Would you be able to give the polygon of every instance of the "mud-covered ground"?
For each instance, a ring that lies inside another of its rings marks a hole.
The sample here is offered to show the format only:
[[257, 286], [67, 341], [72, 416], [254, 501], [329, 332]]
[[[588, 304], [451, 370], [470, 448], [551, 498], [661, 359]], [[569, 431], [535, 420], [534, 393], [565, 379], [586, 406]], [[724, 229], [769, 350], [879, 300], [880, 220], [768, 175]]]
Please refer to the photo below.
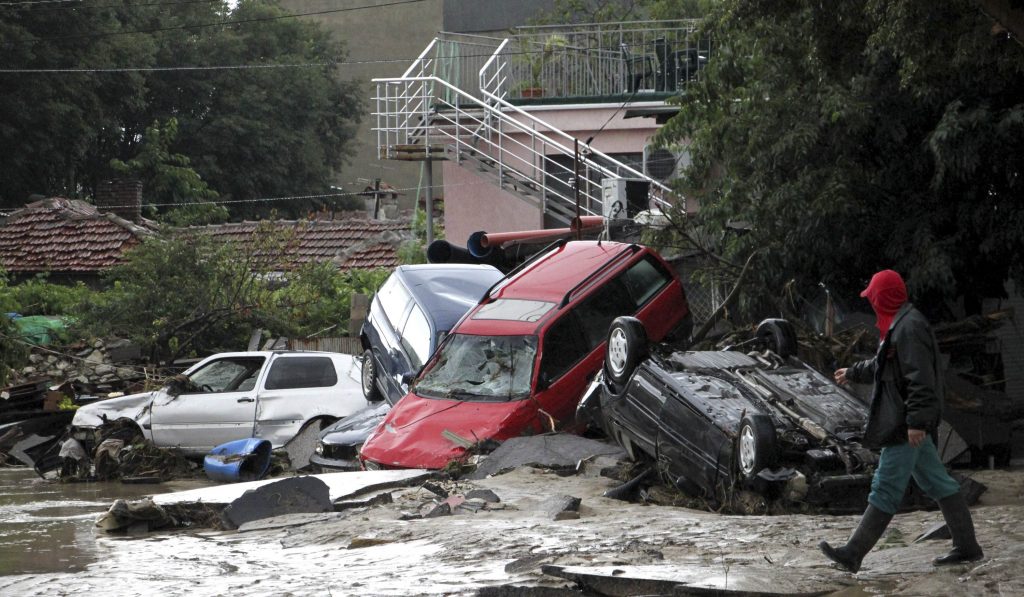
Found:
[[[930, 560], [950, 548], [947, 540], [912, 544], [913, 539], [942, 519], [937, 510], [900, 514], [856, 576], [831, 568], [815, 547], [820, 539], [845, 540], [858, 517], [820, 515], [728, 516], [677, 507], [634, 504], [600, 497], [617, 482], [598, 475], [596, 464], [581, 475], [568, 477], [528, 467], [483, 480], [459, 483], [458, 489], [491, 488], [502, 500], [498, 506], [473, 513], [401, 521], [401, 514], [415, 512], [432, 496], [424, 487], [394, 490], [392, 504], [326, 514], [283, 517], [259, 522], [233, 532], [179, 531], [135, 537], [96, 535], [93, 562], [70, 572], [0, 575], [0, 595], [64, 595], [90, 593], [109, 595], [471, 595], [505, 585], [559, 588], [575, 587], [573, 582], [542, 572], [545, 565], [591, 568], [615, 578], [669, 579], [724, 588], [790, 593], [932, 595], [1024, 595], [1024, 526], [1024, 468], [972, 473], [989, 488], [972, 511], [987, 558], [971, 565], [935, 568]], [[550, 498], [564, 495], [582, 498], [578, 519], [555, 520], [550, 510]]]

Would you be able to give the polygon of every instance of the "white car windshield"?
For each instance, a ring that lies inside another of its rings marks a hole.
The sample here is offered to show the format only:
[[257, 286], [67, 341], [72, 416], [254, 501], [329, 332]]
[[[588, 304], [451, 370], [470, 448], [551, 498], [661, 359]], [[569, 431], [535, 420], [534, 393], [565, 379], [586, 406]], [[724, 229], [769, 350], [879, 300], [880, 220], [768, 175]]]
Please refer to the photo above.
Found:
[[416, 382], [415, 393], [426, 397], [456, 399], [474, 401], [494, 401], [523, 399], [530, 395], [530, 385], [537, 348], [537, 336], [479, 336], [456, 334], [445, 343], [433, 366]]

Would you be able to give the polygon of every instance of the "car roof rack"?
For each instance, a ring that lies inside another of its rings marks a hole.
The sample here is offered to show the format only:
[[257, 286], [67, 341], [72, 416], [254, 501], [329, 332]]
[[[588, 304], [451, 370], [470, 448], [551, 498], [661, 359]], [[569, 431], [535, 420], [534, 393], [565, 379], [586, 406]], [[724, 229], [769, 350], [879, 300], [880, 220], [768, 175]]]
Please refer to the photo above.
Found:
[[628, 253], [634, 254], [641, 249], [638, 244], [630, 244], [621, 251], [607, 260], [601, 267], [590, 274], [573, 287], [567, 291], [559, 305], [560, 309], [565, 307], [570, 302], [570, 297], [574, 294], [581, 288], [588, 284], [596, 277], [605, 272], [608, 266], [612, 263], [620, 259]]

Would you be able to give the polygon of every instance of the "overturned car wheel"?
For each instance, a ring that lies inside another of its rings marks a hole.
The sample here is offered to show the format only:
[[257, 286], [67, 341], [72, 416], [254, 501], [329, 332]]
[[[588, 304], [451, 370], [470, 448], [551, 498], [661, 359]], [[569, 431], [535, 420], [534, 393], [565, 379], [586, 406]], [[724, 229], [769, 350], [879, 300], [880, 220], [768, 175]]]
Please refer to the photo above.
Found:
[[648, 340], [645, 328], [640, 320], [634, 317], [620, 316], [613, 321], [609, 328], [605, 361], [606, 375], [616, 384], [625, 384], [629, 379], [637, 365], [648, 353]]
[[363, 359], [361, 371], [361, 384], [363, 394], [367, 401], [374, 402], [380, 400], [381, 396], [376, 384], [377, 370], [372, 351], [368, 349], [363, 352]]
[[770, 350], [783, 358], [787, 358], [791, 356], [796, 356], [798, 347], [795, 330], [790, 322], [784, 319], [771, 318], [763, 320], [756, 328], [756, 337]]
[[777, 453], [775, 429], [770, 417], [762, 414], [745, 415], [741, 421], [737, 443], [736, 462], [740, 480], [751, 480], [763, 469], [774, 465]]

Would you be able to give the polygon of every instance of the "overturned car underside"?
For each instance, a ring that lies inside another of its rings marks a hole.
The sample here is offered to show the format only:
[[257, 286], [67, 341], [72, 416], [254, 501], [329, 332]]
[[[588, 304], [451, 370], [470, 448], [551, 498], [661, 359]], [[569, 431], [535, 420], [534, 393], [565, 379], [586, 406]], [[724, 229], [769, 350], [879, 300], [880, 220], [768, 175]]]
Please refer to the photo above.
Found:
[[737, 351], [674, 351], [662, 346], [647, 347], [644, 339], [631, 336], [617, 348], [614, 323], [603, 378], [592, 386], [581, 407], [588, 419], [595, 421], [636, 459], [652, 461], [663, 480], [690, 494], [723, 504], [739, 490], [752, 490], [768, 498], [838, 510], [855, 510], [864, 506], [878, 454], [859, 443], [867, 415], [867, 404], [793, 356], [782, 356], [770, 350], [745, 353]]

